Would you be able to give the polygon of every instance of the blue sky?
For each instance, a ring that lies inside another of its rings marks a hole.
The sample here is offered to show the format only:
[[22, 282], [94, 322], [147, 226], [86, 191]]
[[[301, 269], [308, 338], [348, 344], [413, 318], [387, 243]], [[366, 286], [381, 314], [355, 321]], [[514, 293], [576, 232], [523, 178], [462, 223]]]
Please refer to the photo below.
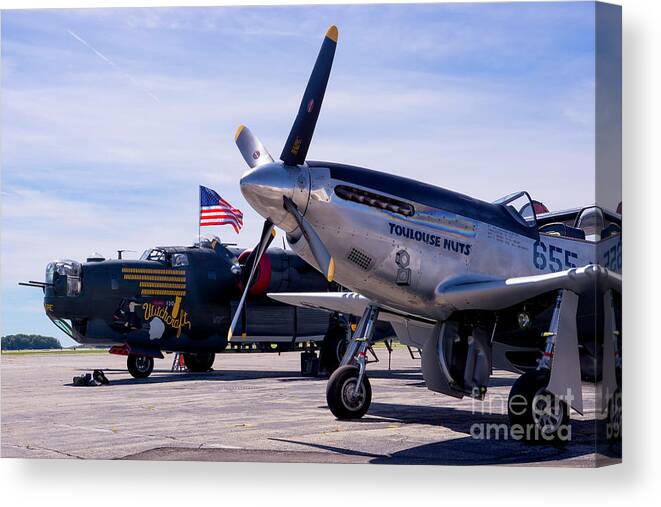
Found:
[[244, 212], [247, 224], [238, 238], [229, 227], [209, 231], [248, 247], [255, 244], [262, 221], [243, 200], [237, 182], [246, 167], [232, 140], [236, 126], [245, 122], [275, 155], [281, 151], [327, 26], [337, 24], [340, 34], [333, 72], [308, 158], [340, 161], [404, 175], [489, 200], [523, 188], [555, 210], [594, 202], [594, 4], [586, 3], [504, 4], [322, 6], [239, 8], [120, 9], [3, 11], [2, 17], [2, 333], [35, 332], [62, 337], [43, 314], [39, 290], [16, 287], [20, 280], [42, 279], [45, 264], [55, 258], [84, 259], [95, 250], [111, 257], [119, 247], [140, 251], [155, 244], [190, 244], [197, 234], [197, 185], [209, 185]]

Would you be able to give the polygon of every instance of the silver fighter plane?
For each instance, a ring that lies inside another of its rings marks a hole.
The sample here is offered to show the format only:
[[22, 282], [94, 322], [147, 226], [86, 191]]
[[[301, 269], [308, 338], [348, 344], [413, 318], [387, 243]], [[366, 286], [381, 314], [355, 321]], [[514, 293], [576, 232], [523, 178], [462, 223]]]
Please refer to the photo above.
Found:
[[[327, 399], [331, 412], [340, 419], [362, 418], [371, 403], [371, 389], [366, 370], [366, 351], [372, 342], [377, 321], [390, 322], [401, 343], [421, 349], [423, 376], [428, 389], [451, 396], [483, 398], [494, 366], [522, 373], [511, 389], [508, 407], [510, 424], [524, 427], [526, 440], [555, 440], [569, 424], [569, 407], [583, 414], [582, 379], [600, 383], [601, 403], [614, 418], [619, 412], [613, 407], [620, 377], [621, 215], [598, 207], [549, 213], [522, 190], [491, 203], [403, 177], [348, 165], [305, 160], [330, 74], [338, 36], [334, 25], [327, 32], [280, 160], [276, 162], [252, 132], [242, 125], [236, 132], [235, 142], [250, 169], [240, 180], [241, 191], [252, 207], [266, 219], [252, 270], [271, 239], [274, 225], [285, 231], [291, 248], [308, 263], [353, 292], [293, 294], [272, 294], [274, 299], [296, 305], [362, 316], [348, 345], [341, 366], [328, 380]], [[239, 305], [229, 332], [230, 338], [241, 310]]]

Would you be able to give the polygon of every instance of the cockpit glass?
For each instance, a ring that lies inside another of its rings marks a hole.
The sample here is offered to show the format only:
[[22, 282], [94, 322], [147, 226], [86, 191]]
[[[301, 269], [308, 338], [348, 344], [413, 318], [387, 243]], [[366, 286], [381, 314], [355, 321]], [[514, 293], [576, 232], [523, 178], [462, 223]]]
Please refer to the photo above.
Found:
[[166, 262], [166, 256], [164, 251], [158, 248], [152, 248], [145, 251], [140, 258], [140, 260], [145, 260], [161, 262]]
[[46, 272], [46, 283], [54, 283], [58, 280], [66, 280], [66, 292], [67, 296], [77, 296], [80, 294], [82, 286], [81, 279], [82, 267], [80, 263], [76, 261], [67, 259], [53, 261], [47, 265]]
[[49, 262], [46, 268], [45, 278], [45, 282], [48, 284], [52, 284], [53, 282], [56, 264], [55, 262]]
[[175, 267], [181, 267], [188, 266], [189, 262], [188, 261], [188, 256], [185, 254], [179, 253], [172, 255], [172, 266]]
[[536, 225], [536, 215], [532, 200], [527, 192], [523, 191], [507, 195], [493, 203], [503, 205], [516, 220], [527, 226], [532, 226]]

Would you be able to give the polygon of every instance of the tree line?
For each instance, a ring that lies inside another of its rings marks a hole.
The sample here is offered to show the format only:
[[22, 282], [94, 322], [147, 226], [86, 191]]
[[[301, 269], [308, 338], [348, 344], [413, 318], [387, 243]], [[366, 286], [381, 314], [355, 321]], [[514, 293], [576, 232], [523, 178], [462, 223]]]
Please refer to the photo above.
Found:
[[1, 337], [1, 346], [2, 350], [14, 350], [37, 349], [61, 349], [62, 346], [58, 339], [49, 336], [37, 335], [16, 334]]

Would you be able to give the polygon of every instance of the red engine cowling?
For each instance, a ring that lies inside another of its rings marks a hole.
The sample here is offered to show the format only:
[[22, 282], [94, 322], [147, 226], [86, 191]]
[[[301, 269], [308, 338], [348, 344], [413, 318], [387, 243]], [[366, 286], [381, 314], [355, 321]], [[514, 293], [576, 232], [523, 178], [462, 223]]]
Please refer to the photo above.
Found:
[[535, 214], [538, 214], [549, 213], [549, 210], [545, 204], [539, 201], [534, 200], [532, 201], [534, 212], [535, 210]]
[[[259, 263], [251, 286], [248, 293], [253, 296], [265, 295], [271, 282], [272, 266], [268, 253], [264, 253]], [[239, 264], [243, 266], [247, 260], [253, 249], [247, 249], [240, 254], [238, 258]], [[243, 284], [242, 282], [238, 283], [243, 291]]]

